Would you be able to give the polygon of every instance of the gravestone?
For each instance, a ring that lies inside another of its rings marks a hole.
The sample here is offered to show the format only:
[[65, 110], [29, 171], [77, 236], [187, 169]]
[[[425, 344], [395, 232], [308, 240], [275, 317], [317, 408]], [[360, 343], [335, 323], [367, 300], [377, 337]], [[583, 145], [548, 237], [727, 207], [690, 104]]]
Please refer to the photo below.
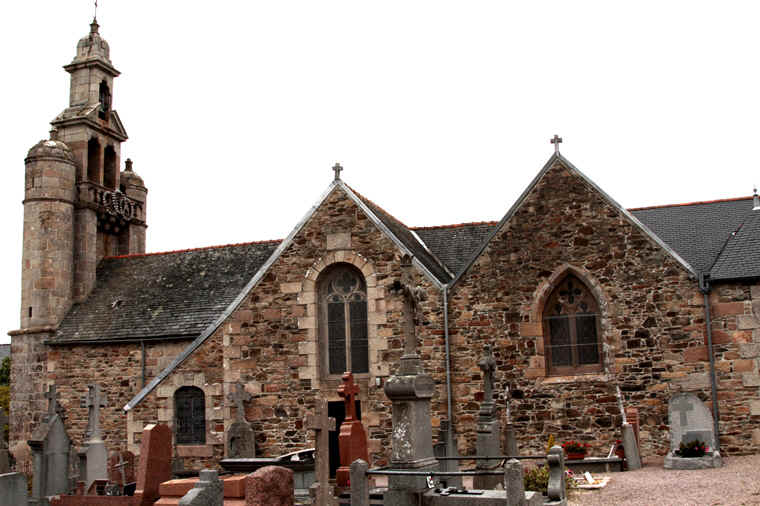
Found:
[[70, 442], [61, 415], [62, 410], [58, 403], [55, 385], [50, 385], [49, 389], [45, 396], [48, 400], [48, 411], [42, 422], [33, 433], [28, 443], [33, 455], [34, 475], [32, 493], [32, 502], [41, 503], [49, 496], [67, 493], [70, 485], [69, 478], [69, 462]]
[[184, 495], [179, 501], [179, 506], [223, 506], [224, 495], [223, 484], [219, 478], [216, 470], [205, 469], [200, 472], [198, 481], [193, 488]]
[[[493, 397], [493, 375], [496, 363], [490, 344], [485, 344], [484, 349], [484, 355], [477, 364], [483, 373], [484, 395], [480, 409], [476, 427], [477, 433], [476, 453], [478, 456], [501, 455], [500, 445], [501, 441], [500, 424]], [[503, 480], [498, 476], [478, 475], [473, 478], [473, 487], [477, 489], [493, 489]], [[500, 463], [499, 459], [476, 460], [476, 470], [494, 470]]]
[[26, 506], [28, 502], [28, 498], [27, 479], [25, 474], [16, 472], [18, 473], [8, 473], [0, 474], [0, 506]]
[[132, 452], [126, 450], [124, 451], [112, 451], [108, 460], [108, 478], [110, 482], [122, 487], [135, 481], [135, 469], [134, 462], [135, 458]]
[[[716, 440], [712, 415], [702, 401], [695, 395], [691, 393], [678, 393], [671, 398], [668, 408], [668, 415], [671, 435], [670, 450], [665, 459], [664, 468], [669, 469], [700, 469], [722, 467], [722, 460], [720, 454], [716, 449]], [[704, 457], [694, 458], [686, 458], [678, 457], [675, 453], [679, 448], [681, 443], [688, 443], [695, 440], [699, 440], [707, 444], [708, 450]]]
[[102, 396], [99, 384], [92, 384], [88, 386], [88, 395], [82, 399], [82, 407], [88, 407], [88, 426], [86, 434], [86, 472], [85, 489], [89, 489], [92, 484], [95, 480], [108, 480], [107, 461], [107, 451], [102, 436], [100, 426], [100, 407], [106, 407], [105, 398]]
[[336, 429], [336, 419], [328, 416], [328, 405], [326, 399], [317, 399], [315, 407], [315, 413], [307, 415], [306, 425], [307, 429], [315, 431], [316, 465], [316, 481], [310, 486], [310, 493], [315, 504], [322, 506], [328, 506], [334, 503], [334, 498], [330, 492], [329, 481], [329, 432]]
[[[401, 263], [402, 272], [401, 279], [392, 285], [392, 292], [402, 296], [405, 339], [404, 350], [399, 367], [395, 375], [389, 377], [384, 386], [385, 395], [392, 401], [391, 468], [418, 471], [438, 470], [438, 464], [433, 454], [430, 404], [435, 388], [434, 380], [423, 371], [420, 358], [416, 351], [415, 318], [418, 301], [423, 300], [426, 295], [421, 288], [413, 286], [411, 273], [412, 265], [410, 256], [405, 255]], [[389, 489], [384, 496], [386, 504], [397, 506], [418, 504], [419, 496], [428, 488], [425, 476], [407, 476], [391, 475], [388, 480]]]
[[294, 502], [293, 471], [284, 467], [274, 466], [267, 466], [259, 469], [246, 477], [245, 488], [245, 501], [246, 506], [293, 506]]
[[342, 377], [343, 382], [338, 389], [339, 396], [343, 398], [345, 403], [345, 418], [340, 428], [339, 437], [340, 465], [336, 473], [336, 484], [340, 487], [348, 487], [350, 476], [350, 466], [352, 462], [358, 459], [369, 461], [368, 454], [367, 438], [365, 430], [362, 424], [358, 419], [356, 413], [356, 397], [359, 392], [359, 387], [354, 382], [352, 372], [345, 372]]
[[227, 458], [251, 458], [256, 456], [255, 447], [255, 433], [251, 424], [246, 420], [244, 403], [248, 402], [252, 399], [252, 395], [246, 391], [244, 387], [240, 382], [236, 382], [234, 390], [228, 395], [228, 399], [234, 402], [236, 409], [235, 421], [230, 426], [227, 433]]
[[159, 497], [158, 493], [160, 484], [171, 479], [172, 443], [172, 432], [166, 424], [149, 424], [144, 427], [142, 434], [141, 446], [134, 506], [151, 506]]

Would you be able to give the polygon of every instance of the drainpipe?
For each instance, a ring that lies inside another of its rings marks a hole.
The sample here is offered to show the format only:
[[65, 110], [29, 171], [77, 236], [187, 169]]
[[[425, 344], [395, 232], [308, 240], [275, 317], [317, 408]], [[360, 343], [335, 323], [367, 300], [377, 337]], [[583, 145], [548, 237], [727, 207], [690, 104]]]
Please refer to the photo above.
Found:
[[453, 429], [452, 406], [452, 392], [451, 381], [450, 358], [449, 326], [448, 321], [448, 285], [444, 285], [443, 290], [444, 327], [445, 345], [446, 373], [447, 403], [447, 414], [449, 421], [447, 439], [449, 442], [453, 441]]
[[144, 388], [146, 383], [146, 358], [145, 341], [141, 339], [142, 372], [142, 383], [141, 388]]
[[720, 451], [719, 414], [717, 391], [717, 385], [711, 326], [711, 310], [709, 298], [710, 289], [709, 280], [709, 276], [703, 273], [699, 273], [699, 287], [703, 294], [704, 300], [704, 309], [707, 333], [707, 342], [710, 367], [711, 393], [713, 412], [715, 440], [716, 442], [716, 451]]

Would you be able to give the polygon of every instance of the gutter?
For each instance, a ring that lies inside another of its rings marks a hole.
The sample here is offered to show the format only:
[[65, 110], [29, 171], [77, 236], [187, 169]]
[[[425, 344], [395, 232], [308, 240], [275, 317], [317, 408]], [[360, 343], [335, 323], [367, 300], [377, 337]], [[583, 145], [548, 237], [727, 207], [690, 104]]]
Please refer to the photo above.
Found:
[[449, 422], [448, 427], [447, 441], [453, 441], [453, 430], [452, 407], [452, 394], [450, 358], [449, 324], [448, 321], [448, 291], [449, 285], [447, 284], [443, 286], [442, 296], [443, 298], [444, 320], [445, 354], [446, 364], [446, 377], [447, 399], [447, 414]]
[[716, 446], [715, 451], [720, 451], [720, 445], [719, 418], [719, 413], [717, 393], [717, 384], [711, 325], [711, 310], [709, 298], [710, 289], [709, 278], [709, 274], [699, 273], [699, 287], [703, 294], [704, 300], [704, 308], [707, 336], [707, 343], [710, 368], [711, 396], [713, 413], [715, 440]]

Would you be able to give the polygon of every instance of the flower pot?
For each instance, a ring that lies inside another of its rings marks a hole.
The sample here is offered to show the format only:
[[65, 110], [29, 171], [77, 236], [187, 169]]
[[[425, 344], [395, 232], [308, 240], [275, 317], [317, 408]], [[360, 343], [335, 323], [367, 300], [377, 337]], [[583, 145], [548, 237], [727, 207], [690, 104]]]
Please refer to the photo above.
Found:
[[618, 448], [615, 450], [615, 454], [618, 458], [623, 459], [625, 458], [625, 452], [624, 448]]
[[582, 452], [567, 452], [567, 460], [580, 460], [584, 459], [586, 454]]

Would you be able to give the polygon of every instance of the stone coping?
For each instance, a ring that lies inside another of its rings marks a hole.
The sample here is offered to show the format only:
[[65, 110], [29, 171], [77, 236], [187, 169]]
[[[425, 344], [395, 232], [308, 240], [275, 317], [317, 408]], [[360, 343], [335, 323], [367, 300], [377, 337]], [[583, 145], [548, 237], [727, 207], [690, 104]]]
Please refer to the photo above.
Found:
[[676, 456], [671, 452], [665, 457], [664, 466], [665, 469], [680, 470], [691, 470], [717, 468], [722, 467], [722, 459], [719, 452], [714, 452], [701, 457], [684, 458]]

